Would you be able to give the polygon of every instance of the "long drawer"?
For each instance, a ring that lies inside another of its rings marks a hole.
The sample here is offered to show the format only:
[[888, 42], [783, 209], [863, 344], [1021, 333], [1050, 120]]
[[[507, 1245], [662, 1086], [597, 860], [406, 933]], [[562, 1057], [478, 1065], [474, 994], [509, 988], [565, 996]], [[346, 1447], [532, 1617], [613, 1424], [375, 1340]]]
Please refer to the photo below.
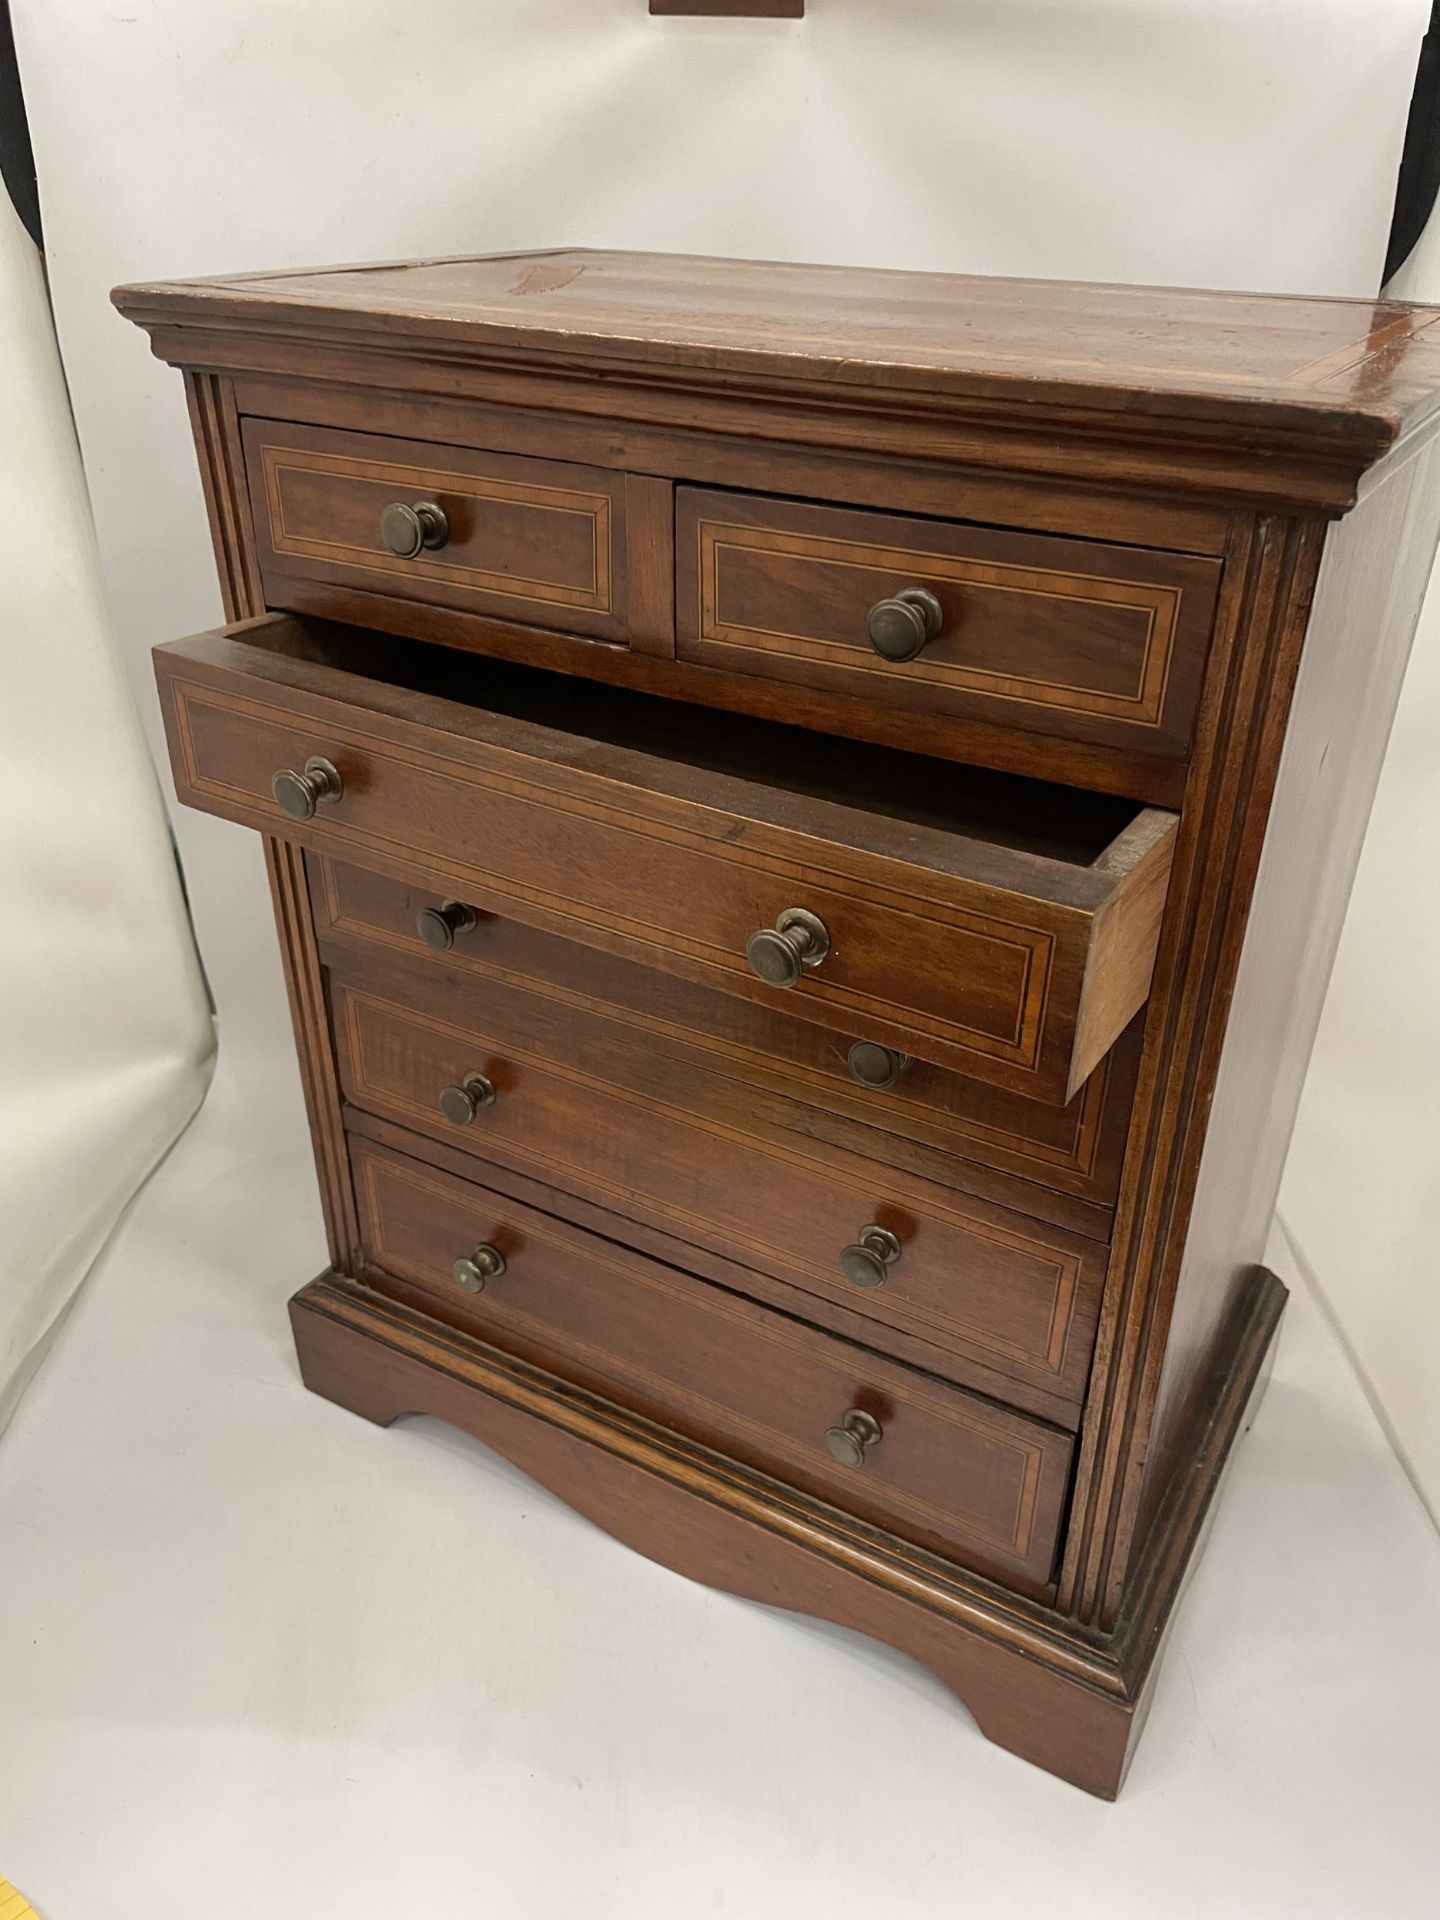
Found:
[[312, 907], [322, 951], [355, 969], [370, 955], [416, 958], [429, 971], [464, 975], [478, 993], [487, 981], [519, 981], [563, 1004], [625, 1020], [638, 1052], [682, 1054], [696, 1068], [789, 1096], [796, 1122], [806, 1135], [891, 1161], [1082, 1232], [1107, 1236], [1130, 1111], [1141, 1036], [1137, 1022], [1066, 1107], [1028, 1100], [926, 1061], [909, 1059], [762, 1004], [737, 998], [448, 899], [440, 892], [349, 863], [314, 854], [306, 860]]
[[377, 1284], [519, 1355], [949, 1558], [1042, 1592], [1051, 1575], [1073, 1447], [1071, 1437], [809, 1327], [479, 1186], [358, 1139], [351, 1144], [364, 1247]]
[[807, 1139], [779, 1096], [760, 1096], [683, 1058], [637, 1046], [629, 1024], [548, 998], [516, 982], [485, 982], [411, 969], [357, 979], [331, 969], [330, 996], [342, 1089], [354, 1107], [524, 1173], [719, 1254], [771, 1282], [766, 1296], [812, 1318], [824, 1307], [845, 1317], [837, 1323], [934, 1370], [1073, 1425], [1083, 1396], [1106, 1263], [1106, 1246]]
[[1127, 803], [688, 708], [281, 615], [156, 650], [177, 791], [182, 801], [445, 890], [478, 906], [1039, 1099], [1068, 1102], [1113, 1045], [1147, 996], [1174, 842], [1175, 816]]

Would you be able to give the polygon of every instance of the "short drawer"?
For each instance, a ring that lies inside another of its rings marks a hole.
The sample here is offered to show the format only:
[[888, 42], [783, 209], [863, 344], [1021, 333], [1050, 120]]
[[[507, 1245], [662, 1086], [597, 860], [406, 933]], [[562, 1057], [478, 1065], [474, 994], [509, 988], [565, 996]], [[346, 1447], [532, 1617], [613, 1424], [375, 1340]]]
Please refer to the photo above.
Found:
[[354, 1139], [352, 1160], [364, 1247], [377, 1285], [394, 1291], [486, 1340], [944, 1556], [1042, 1589], [1050, 1579], [1073, 1445], [1070, 1435], [998, 1407], [478, 1186]]
[[1222, 566], [1214, 559], [717, 491], [681, 488], [676, 495], [677, 657], [705, 666], [864, 696], [891, 707], [985, 721], [1103, 747], [1174, 758], [1188, 750]]
[[343, 1093], [355, 1107], [649, 1224], [772, 1280], [766, 1296], [808, 1316], [830, 1307], [874, 1340], [931, 1369], [1065, 1420], [1075, 1418], [1085, 1390], [1106, 1262], [1105, 1246], [804, 1138], [796, 1119], [777, 1120], [775, 1096], [745, 1098], [733, 1084], [661, 1055], [647, 1056], [624, 1024], [557, 1006], [516, 983], [476, 991], [451, 978], [422, 989], [411, 976], [381, 989], [332, 972], [330, 995]]
[[648, 697], [289, 617], [275, 616], [156, 651], [179, 798], [318, 850], [418, 879], [481, 907], [1039, 1099], [1068, 1102], [1121, 1034], [1148, 994], [1174, 842], [1176, 816], [1135, 804], [675, 705]]
[[[852, 1145], [879, 1159], [934, 1163], [940, 1154], [959, 1160], [939, 1175], [1008, 1206], [1092, 1233], [1107, 1234], [1127, 1131], [1141, 1034], [1130, 1030], [1065, 1108], [1028, 1100], [926, 1061], [905, 1058], [786, 1014], [469, 907], [423, 886], [314, 854], [306, 861], [315, 923], [323, 954], [352, 969], [409, 957], [431, 972], [461, 977], [476, 996], [517, 982], [558, 1009], [623, 1022], [637, 1060], [673, 1059], [682, 1070], [737, 1083], [737, 1100], [768, 1090], [788, 1096], [796, 1124], [811, 1138]], [[907, 1157], [906, 1142], [922, 1150]]]
[[[245, 457], [260, 568], [267, 581], [293, 576], [621, 643], [632, 636], [626, 475], [591, 467], [250, 418], [244, 425]], [[670, 640], [652, 628], [639, 636], [642, 647]]]

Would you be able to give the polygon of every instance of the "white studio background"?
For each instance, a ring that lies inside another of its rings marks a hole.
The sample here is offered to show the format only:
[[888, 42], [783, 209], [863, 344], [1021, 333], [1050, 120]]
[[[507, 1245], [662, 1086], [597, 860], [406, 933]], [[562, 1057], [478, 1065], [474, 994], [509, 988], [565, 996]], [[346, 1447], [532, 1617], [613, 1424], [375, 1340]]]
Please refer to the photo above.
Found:
[[85, 485], [38, 250], [0, 183], [0, 717], [0, 893], [4, 915], [0, 954], [0, 1432], [4, 1428], [81, 1282], [131, 1196], [191, 1118], [204, 1097], [214, 1053], [214, 1029], [191, 936], [155, 774], [114, 653]]
[[[406, 10], [382, 0], [11, 0], [40, 182], [53, 295], [123, 658], [158, 750], [149, 646], [221, 617], [181, 384], [107, 304], [117, 281], [335, 261], [574, 243], [992, 273], [1371, 295], [1378, 284], [1426, 0], [813, 0], [806, 22], [650, 20], [643, 0], [437, 0]], [[259, 847], [254, 836], [188, 812], [175, 819], [220, 1018], [222, 1082], [245, 1103], [266, 1102], [276, 1151], [304, 1152], [304, 1122]], [[1333, 1232], [1369, 1287], [1364, 1185], [1334, 1177], [1349, 1152], [1355, 1081], [1327, 1071], [1309, 1100], [1302, 1146], [1308, 1168], [1286, 1190], [1301, 1233]], [[1433, 991], [1400, 1000], [1391, 942], [1351, 934], [1347, 964], [1366, 967], [1372, 1015], [1418, 1056], [1440, 1033]], [[1404, 914], [1421, 878], [1371, 846], [1364, 914]], [[1436, 762], [1434, 703], [1407, 707], [1410, 762]], [[1367, 1084], [1378, 1157], [1395, 1120], [1375, 1079]], [[1440, 1120], [1431, 1101], [1413, 1152], [1436, 1160]], [[1328, 1189], [1324, 1208], [1305, 1202], [1319, 1179]], [[317, 1202], [313, 1270], [323, 1259]]]

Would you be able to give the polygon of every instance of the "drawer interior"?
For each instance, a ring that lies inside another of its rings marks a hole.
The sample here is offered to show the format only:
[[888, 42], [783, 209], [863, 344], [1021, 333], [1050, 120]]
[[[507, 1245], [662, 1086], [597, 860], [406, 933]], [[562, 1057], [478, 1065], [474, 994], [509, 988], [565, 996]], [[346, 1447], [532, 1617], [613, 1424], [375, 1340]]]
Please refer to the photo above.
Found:
[[594, 741], [700, 770], [1018, 851], [1075, 868], [1093, 867], [1146, 808], [1136, 801], [817, 733], [797, 726], [688, 706], [677, 701], [436, 646], [417, 646], [381, 633], [308, 620], [270, 623], [247, 637], [250, 644], [362, 676], [395, 688], [497, 713], [584, 741]]

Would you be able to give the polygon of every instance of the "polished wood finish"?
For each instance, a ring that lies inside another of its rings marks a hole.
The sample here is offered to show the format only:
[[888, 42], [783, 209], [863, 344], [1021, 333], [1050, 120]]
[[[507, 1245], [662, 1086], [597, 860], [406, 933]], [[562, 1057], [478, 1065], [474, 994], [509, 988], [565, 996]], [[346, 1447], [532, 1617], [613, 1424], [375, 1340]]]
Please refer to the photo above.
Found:
[[[700, 664], [845, 691], [908, 711], [954, 713], [1058, 737], [1176, 757], [1186, 753], [1221, 569], [1217, 561], [712, 491], [682, 488], [676, 498], [677, 652]], [[876, 601], [917, 585], [934, 593], [943, 627], [913, 660], [882, 659], [867, 638], [866, 614]]]
[[649, 13], [658, 16], [699, 16], [737, 18], [772, 18], [799, 19], [805, 16], [805, 0], [649, 0]]
[[[632, 644], [627, 648], [599, 647], [571, 635], [298, 575], [272, 574], [267, 583], [268, 604], [572, 673], [678, 699], [812, 726], [820, 730], [1125, 795], [1162, 805], [1177, 805], [1184, 786], [1184, 767], [1172, 758], [1114, 743], [1103, 749], [929, 707], [889, 708], [854, 693], [730, 673], [669, 657], [668, 645], [644, 646], [646, 631], [673, 632], [673, 592], [668, 569], [673, 528], [635, 495], [703, 477], [756, 490], [867, 505], [879, 501], [917, 513], [1078, 534], [1086, 539], [1210, 555], [1223, 554], [1227, 521], [1216, 509], [1126, 493], [1045, 488], [981, 470], [874, 460], [723, 437], [707, 438], [613, 422], [602, 433], [572, 415], [557, 425], [550, 414], [348, 389], [327, 383], [248, 379], [234, 383], [234, 404], [240, 411], [303, 423], [321, 421], [352, 429], [427, 435], [437, 443], [551, 458], [563, 454], [624, 472], [629, 508]], [[658, 612], [647, 616], [641, 588], [649, 582]]]
[[897, 1646], [945, 1678], [989, 1738], [1100, 1797], [1116, 1797], [1147, 1710], [1158, 1653], [1234, 1445], [1257, 1399], [1285, 1292], [1273, 1276], [1259, 1272], [1229, 1328], [1211, 1378], [1203, 1441], [1154, 1534], [1132, 1612], [1107, 1641], [1067, 1636], [1054, 1611], [971, 1575], [659, 1425], [331, 1272], [302, 1290], [290, 1305], [303, 1377], [310, 1389], [383, 1426], [410, 1412], [438, 1416], [474, 1433], [621, 1540], [691, 1577], [749, 1598], [819, 1615]]
[[[1031, 1096], [1069, 1102], [1146, 997], [1175, 818], [930, 767], [796, 732], [686, 729], [686, 717], [620, 694], [572, 703], [565, 682], [467, 671], [468, 663], [375, 648], [370, 680], [337, 663], [335, 638], [279, 618], [162, 648], [158, 655], [178, 788], [186, 801], [260, 829], [297, 834], [308, 847], [368, 858], [399, 873], [426, 872], [470, 902], [769, 1005], [779, 990], [756, 977], [745, 958], [748, 936], [799, 904], [830, 928], [835, 953], [786, 996], [785, 1008]], [[270, 794], [273, 774], [323, 751], [344, 778], [345, 798], [302, 827], [286, 819]], [[1111, 976], [1099, 992], [1088, 978], [1092, 947]]]
[[[1013, 1096], [957, 1073], [914, 1058], [892, 1087], [880, 1091], [857, 1084], [846, 1063], [854, 1036], [788, 1017], [783, 1011], [722, 994], [497, 916], [482, 913], [471, 933], [444, 953], [424, 952], [425, 966], [458, 973], [474, 982], [477, 1001], [493, 982], [524, 983], [529, 992], [630, 1025], [634, 1051], [647, 1058], [661, 1052], [688, 1064], [688, 1072], [738, 1080], [747, 1100], [766, 1090], [788, 1096], [775, 1112], [792, 1115], [805, 1137], [874, 1157], [1092, 1236], [1108, 1238], [1139, 1052], [1139, 1023], [1124, 1036], [1070, 1104], [1063, 1108]], [[374, 956], [415, 957], [424, 949], [417, 916], [445, 905], [444, 895], [353, 864], [315, 855], [307, 857], [313, 916], [323, 956], [363, 980]]]
[[1237, 963], [1210, 1120], [1194, 1171], [1195, 1195], [1153, 1415], [1130, 1438], [1145, 1460], [1135, 1530], [1142, 1536], [1191, 1442], [1213, 1343], [1252, 1267], [1262, 1257], [1316, 1029], [1404, 672], [1409, 643], [1430, 578], [1435, 545], [1433, 502], [1440, 497], [1440, 449], [1430, 440], [1391, 464], [1327, 541], [1256, 875], [1255, 900]]
[[[804, 1117], [777, 1097], [750, 1091], [677, 1055], [635, 1048], [631, 1028], [492, 980], [480, 996], [450, 973], [398, 968], [358, 984], [331, 970], [330, 999], [343, 1091], [354, 1106], [652, 1223], [682, 1242], [696, 1242], [782, 1284], [767, 1295], [794, 1312], [815, 1314], [817, 1299], [867, 1323], [863, 1336], [887, 1348], [891, 1329], [909, 1337], [896, 1351], [936, 1371], [1074, 1426], [1085, 1388], [1106, 1257], [1095, 1243], [803, 1137]], [[843, 1277], [840, 1255], [873, 1222], [896, 1234], [902, 1253], [880, 1288], [857, 1287]], [[440, 1112], [440, 1092], [478, 1072], [496, 1087], [494, 1103], [459, 1128]]]
[[[307, 370], [336, 346], [381, 352], [392, 384], [406, 361], [424, 355], [445, 364], [453, 393], [463, 371], [497, 368], [529, 376], [535, 405], [568, 394], [578, 411], [634, 418], [625, 379], [643, 374], [657, 399], [640, 417], [676, 416], [661, 396], [684, 396], [695, 428], [744, 419], [752, 432], [809, 440], [808, 422], [757, 417], [782, 391], [793, 405], [823, 395], [834, 414], [827, 444], [886, 445], [888, 402], [906, 424], [936, 421], [933, 454], [974, 460], [978, 443], [945, 440], [949, 424], [972, 424], [1000, 468], [1169, 483], [1271, 506], [1346, 507], [1362, 471], [1440, 408], [1440, 350], [1435, 310], [1398, 303], [1060, 283], [559, 248], [555, 251], [219, 277], [121, 289], [116, 303], [177, 360], [198, 346], [216, 367]], [[731, 388], [742, 405], [702, 411], [695, 402]], [[596, 372], [615, 379], [608, 392], [593, 385]]]
[[[991, 1737], [1098, 1794], [1117, 1791], [1219, 1482], [1263, 1382], [1284, 1289], [1256, 1263], [1414, 615], [1435, 545], [1440, 315], [1404, 305], [997, 282], [647, 256], [563, 252], [177, 283], [116, 296], [186, 376], [229, 619], [283, 613], [160, 655], [180, 795], [265, 832], [333, 1259], [292, 1308], [305, 1380], [373, 1419], [436, 1413], [478, 1434], [624, 1539], [689, 1574], [877, 1634], [943, 1674]], [[261, 564], [257, 437], [309, 447], [405, 442], [421, 475], [564, 466], [612, 504], [615, 630], [602, 637], [555, 612], [442, 604], [403, 573], [363, 586], [314, 553]], [[796, 1355], [862, 1355], [937, 1422], [902, 1492], [931, 1503], [930, 1531], [846, 1493], [886, 1458], [858, 1368], [836, 1371], [813, 1461], [773, 1451], [791, 1407], [769, 1399], [758, 1443], [724, 1365], [704, 1379], [695, 1314], [707, 1325], [774, 1324]], [[1067, 1450], [1049, 1557], [1002, 1566], [957, 1529], [1000, 1485], [979, 1466], [946, 1478], [942, 1409], [977, 1406]], [[942, 632], [911, 660], [881, 663], [851, 638], [862, 598], [833, 545], [852, 536], [885, 585], [939, 593]], [[565, 1243], [531, 1305], [504, 1306], [514, 1262], [481, 1294], [447, 1291], [434, 1222], [453, 1219], [470, 1281], [509, 1217]], [[821, 913], [831, 953], [787, 992], [745, 970], [744, 942], [793, 906]], [[656, 1304], [588, 1361], [563, 1344], [592, 1309], [597, 1252]], [[268, 778], [316, 753], [335, 763], [345, 796], [300, 826], [278, 813]], [[992, 598], [945, 636], [951, 565], [1022, 589], [1023, 620]], [[436, 1076], [491, 1075], [497, 1097], [458, 1127], [422, 1103]], [[442, 954], [421, 948], [404, 915], [467, 902], [476, 924]], [[915, 1056], [890, 1088], [860, 1088], [843, 1064], [856, 1039]], [[747, 551], [704, 560], [701, 502], [722, 502]], [[1054, 606], [996, 569], [1053, 565], [1066, 582]], [[355, 1179], [364, 1163], [428, 1198], [375, 1202]], [[1130, 606], [1163, 588], [1173, 599], [1137, 645]], [[1051, 1260], [1048, 1292], [1016, 1257], [1021, 1241]], [[1031, 952], [1027, 985], [1002, 962], [1005, 940]], [[1047, 697], [1022, 704], [1012, 683], [1036, 673]], [[1145, 677], [1151, 642], [1169, 662], [1163, 687]], [[1141, 719], [1095, 709], [1130, 692]]]
[[[1010, 1576], [1026, 1590], [1042, 1591], [1050, 1576], [1072, 1445], [1067, 1436], [819, 1332], [509, 1199], [365, 1143], [357, 1143], [353, 1157], [365, 1255], [377, 1269], [376, 1284], [514, 1354], [564, 1376], [962, 1564]], [[825, 1448], [824, 1433], [852, 1406], [871, 1413], [883, 1435], [858, 1471], [838, 1467]], [[507, 1270], [477, 1295], [464, 1292], [452, 1277], [452, 1262], [484, 1240], [502, 1253]]]
[[[664, 614], [645, 605], [633, 639], [629, 605], [630, 545], [649, 531], [629, 528], [625, 477], [573, 463], [530, 460], [371, 435], [352, 435], [251, 419], [243, 431], [262, 584], [285, 574], [395, 592], [425, 602], [500, 615], [669, 652], [668, 563], [662, 556]], [[388, 551], [381, 534], [381, 515], [389, 502], [437, 503], [448, 520], [448, 535], [440, 549], [405, 558]], [[669, 489], [661, 486], [651, 508], [660, 528], [669, 530]]]

